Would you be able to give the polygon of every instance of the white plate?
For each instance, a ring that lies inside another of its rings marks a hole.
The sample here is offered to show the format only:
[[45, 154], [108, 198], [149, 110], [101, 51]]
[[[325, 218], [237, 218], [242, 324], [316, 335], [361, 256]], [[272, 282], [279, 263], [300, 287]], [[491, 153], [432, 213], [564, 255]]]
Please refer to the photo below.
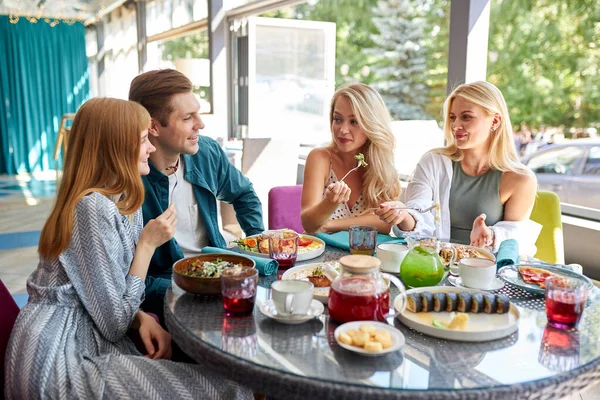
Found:
[[266, 316], [279, 322], [286, 324], [299, 324], [313, 319], [321, 315], [324, 311], [324, 307], [322, 303], [318, 301], [313, 299], [307, 314], [305, 315], [297, 315], [287, 316], [279, 315], [276, 310], [275, 305], [272, 299], [269, 299], [259, 304], [259, 308], [261, 312]]
[[[454, 286], [461, 288], [466, 288], [470, 289], [469, 287], [464, 285], [461, 277], [457, 276], [450, 275], [448, 278], [449, 283], [453, 285]], [[489, 291], [493, 291], [498, 290], [504, 287], [504, 281], [497, 277], [493, 280], [491, 287], [487, 289], [481, 289], [479, 290]]]
[[[397, 351], [405, 345], [405, 337], [398, 329], [386, 323], [371, 321], [356, 321], [350, 322], [341, 325], [335, 330], [334, 335], [337, 342], [340, 346], [346, 349], [365, 356], [379, 356]], [[371, 352], [359, 347], [350, 345], [340, 342], [338, 338], [340, 333], [354, 329], [358, 331], [361, 325], [371, 325], [378, 330], [386, 330], [391, 334], [393, 343], [392, 346], [379, 352]]]
[[[299, 245], [299, 252], [296, 260], [297, 262], [310, 260], [316, 258], [320, 256], [324, 253], [326, 245], [324, 241], [316, 237], [309, 235], [303, 234], [299, 234], [299, 237], [309, 239], [317, 242], [321, 244], [321, 246], [313, 250], [305, 252], [300, 252], [301, 248]], [[270, 258], [269, 254], [250, 251], [244, 249], [240, 247], [235, 242], [231, 242], [238, 247], [240, 253], [262, 258]], [[261, 234], [249, 236], [246, 238], [255, 238], [263, 235]]]
[[[281, 279], [286, 280], [294, 280], [299, 279], [308, 281], [307, 277], [312, 275], [314, 270], [318, 267], [322, 265], [322, 263], [316, 263], [314, 264], [310, 264], [299, 266], [294, 267], [289, 269], [283, 274]], [[319, 288], [315, 287], [313, 290], [313, 298], [323, 303], [327, 305], [329, 294], [330, 287], [323, 287]]]
[[[466, 330], [452, 330], [444, 328], [439, 328], [432, 325], [433, 319], [446, 322], [450, 322], [451, 317], [449, 312], [426, 312], [414, 313], [406, 309], [401, 314], [399, 311], [400, 299], [399, 295], [394, 301], [394, 307], [397, 313], [396, 316], [403, 324], [412, 329], [425, 334], [436, 337], [451, 340], [471, 342], [479, 342], [495, 340], [510, 335], [518, 330], [520, 315], [518, 309], [511, 303], [508, 313], [502, 314], [469, 313], [469, 322]], [[465, 288], [460, 290], [453, 287], [446, 287], [438, 286], [436, 287], [425, 287], [408, 290], [407, 294], [417, 293], [428, 291], [432, 293], [441, 292], [455, 292], [486, 293], [481, 291]]]

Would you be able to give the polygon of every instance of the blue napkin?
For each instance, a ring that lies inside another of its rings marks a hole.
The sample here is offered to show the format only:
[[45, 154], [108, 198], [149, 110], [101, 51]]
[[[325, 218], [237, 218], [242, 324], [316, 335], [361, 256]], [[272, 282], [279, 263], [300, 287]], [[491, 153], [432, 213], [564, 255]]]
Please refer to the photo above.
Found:
[[241, 254], [238, 252], [225, 249], [207, 246], [202, 249], [200, 253], [208, 254], [221, 253], [239, 255], [250, 258], [255, 261], [256, 265], [256, 269], [258, 270], [260, 275], [267, 276], [272, 275], [277, 273], [279, 266], [278, 261], [268, 258], [255, 257], [247, 254]]
[[519, 249], [518, 242], [514, 239], [507, 239], [500, 244], [498, 252], [496, 257], [497, 261], [497, 269], [508, 265], [519, 264]]
[[[350, 249], [349, 242], [349, 231], [341, 231], [332, 234], [318, 233], [317, 237], [321, 239], [328, 245], [342, 249], [348, 250]], [[389, 242], [390, 243], [400, 243], [405, 244], [406, 242], [404, 239], [382, 234], [377, 234], [377, 245], [383, 243]]]

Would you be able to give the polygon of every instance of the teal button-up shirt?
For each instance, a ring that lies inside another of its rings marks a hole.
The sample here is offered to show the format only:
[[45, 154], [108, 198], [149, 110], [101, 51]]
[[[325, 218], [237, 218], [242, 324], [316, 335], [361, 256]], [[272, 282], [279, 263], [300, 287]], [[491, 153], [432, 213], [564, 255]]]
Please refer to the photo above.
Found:
[[[261, 203], [256, 194], [250, 181], [230, 163], [225, 153], [216, 141], [206, 136], [199, 136], [199, 151], [193, 155], [183, 155], [184, 165], [184, 179], [192, 184], [200, 216], [204, 223], [210, 246], [225, 248], [227, 244], [219, 230], [217, 200], [232, 204], [236, 212], [237, 219], [246, 235], [254, 235], [264, 231]], [[156, 249], [151, 261], [146, 282], [146, 295], [145, 310], [161, 314], [164, 295], [171, 281], [172, 265], [178, 260], [184, 257], [183, 252], [174, 238]], [[145, 200], [142, 208], [144, 224], [162, 214], [168, 206], [169, 188], [169, 178], [149, 162], [151, 172], [142, 178], [145, 188]]]

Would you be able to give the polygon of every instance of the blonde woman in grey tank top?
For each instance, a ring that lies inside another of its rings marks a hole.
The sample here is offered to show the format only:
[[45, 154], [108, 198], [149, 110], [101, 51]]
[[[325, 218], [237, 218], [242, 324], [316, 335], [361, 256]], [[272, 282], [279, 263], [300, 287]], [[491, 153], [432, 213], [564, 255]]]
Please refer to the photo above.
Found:
[[[480, 81], [458, 86], [447, 99], [444, 105], [444, 132], [447, 146], [426, 153], [418, 164], [406, 194], [408, 206], [427, 208], [433, 202], [440, 202], [440, 222], [436, 223], [433, 215], [393, 209], [394, 202], [383, 203], [377, 213], [384, 221], [394, 224], [394, 231], [398, 234], [411, 231], [441, 236], [450, 235], [452, 223], [466, 231], [472, 218], [468, 240], [471, 245], [482, 247], [487, 245], [496, 251], [500, 242], [511, 237], [524, 238], [523, 230], [527, 228], [538, 184], [532, 172], [520, 162], [514, 146], [512, 128], [506, 103], [500, 91], [491, 83]], [[475, 186], [463, 194], [465, 177], [476, 179]], [[495, 196], [495, 183], [487, 180], [498, 181], [498, 201], [494, 200], [494, 204], [482, 204]], [[464, 174], [461, 178], [454, 179], [457, 165]], [[484, 177], [489, 172], [494, 178]], [[487, 219], [488, 211], [493, 218]]]

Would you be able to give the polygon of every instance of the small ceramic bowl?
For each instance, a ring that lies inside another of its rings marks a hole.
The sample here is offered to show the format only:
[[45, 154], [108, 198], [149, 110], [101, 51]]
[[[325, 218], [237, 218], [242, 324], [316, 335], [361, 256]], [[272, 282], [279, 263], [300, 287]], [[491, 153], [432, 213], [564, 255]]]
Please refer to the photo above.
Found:
[[188, 269], [193, 261], [198, 261], [201, 263], [218, 259], [246, 266], [255, 268], [255, 262], [251, 259], [240, 255], [236, 255], [220, 253], [202, 254], [197, 256], [185, 258], [178, 261], [173, 265], [173, 277], [175, 284], [187, 292], [195, 294], [212, 295], [221, 295], [221, 281], [220, 277], [216, 278], [203, 278], [187, 276], [181, 273]]

